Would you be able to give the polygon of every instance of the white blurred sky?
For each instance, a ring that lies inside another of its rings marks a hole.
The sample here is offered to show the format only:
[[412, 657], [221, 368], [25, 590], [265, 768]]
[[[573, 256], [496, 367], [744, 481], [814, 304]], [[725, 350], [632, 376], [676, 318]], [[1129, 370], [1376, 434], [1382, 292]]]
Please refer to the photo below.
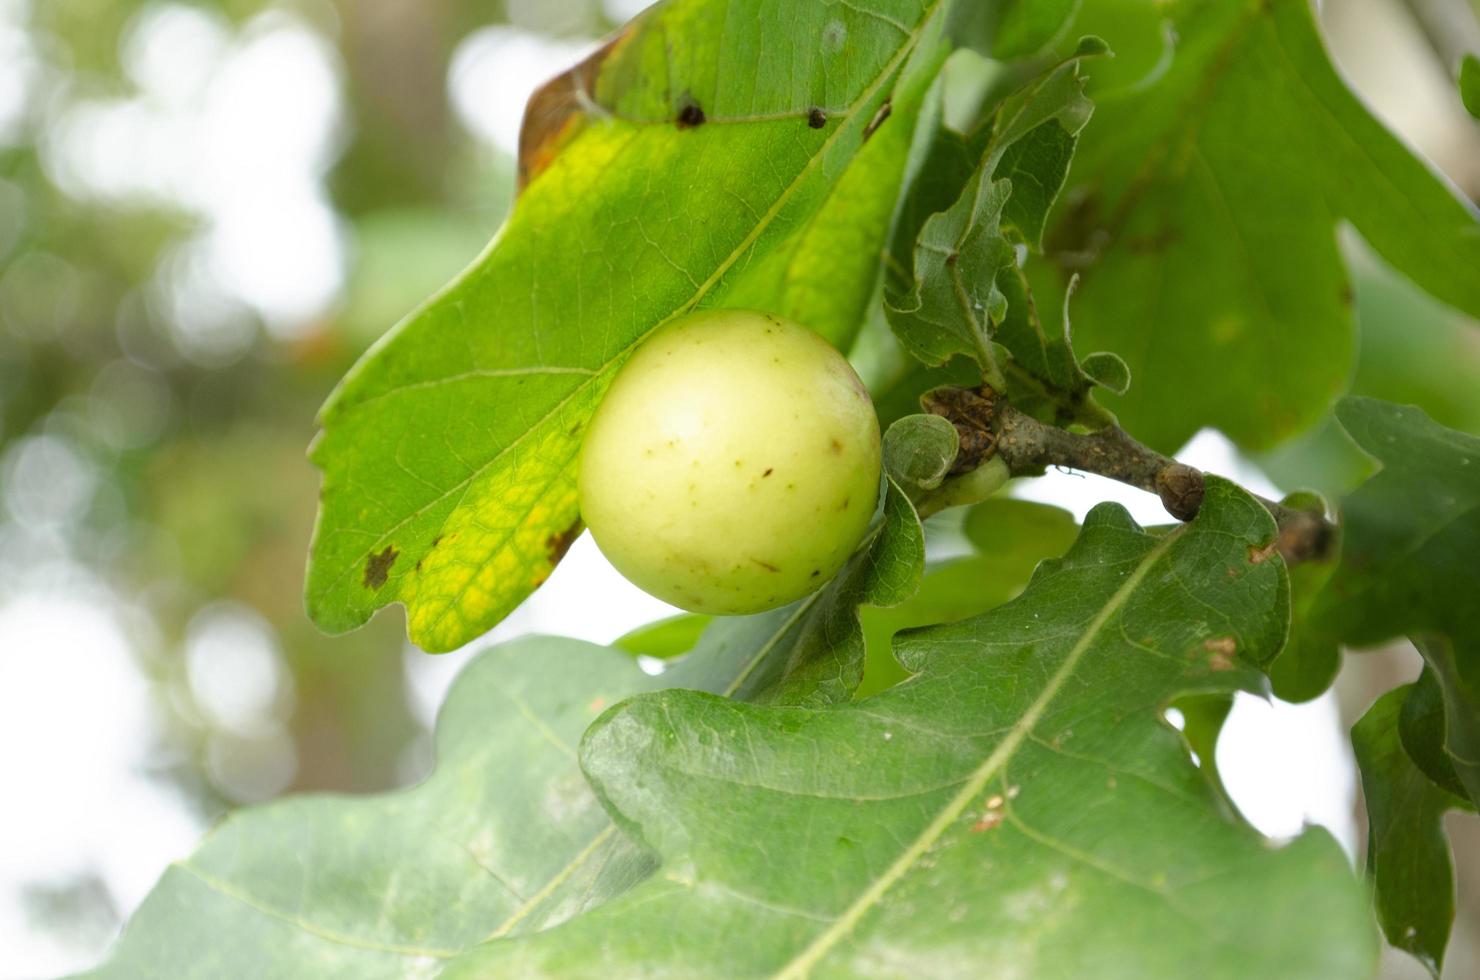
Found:
[[[237, 30], [209, 11], [183, 4], [157, 3], [144, 7], [123, 47], [124, 62], [138, 93], [128, 98], [57, 89], [40, 101], [49, 138], [42, 148], [47, 170], [69, 194], [114, 202], [167, 200], [200, 217], [200, 230], [161, 269], [155, 299], [180, 313], [185, 349], [202, 364], [227, 363], [250, 342], [254, 311], [274, 334], [290, 338], [335, 304], [354, 251], [329, 204], [323, 181], [344, 135], [343, 75], [333, 47], [289, 13], [269, 13]], [[0, 978], [54, 974], [88, 966], [101, 950], [65, 946], [29, 923], [19, 895], [26, 886], [96, 869], [126, 917], [170, 860], [187, 854], [205, 827], [149, 770], [161, 766], [159, 706], [140, 658], [141, 612], [70, 559], [67, 540], [79, 511], [69, 494], [91, 494], [95, 483], [62, 436], [48, 436], [13, 449], [0, 464], [11, 511], [33, 507], [25, 535], [0, 540], [0, 552], [39, 562], [26, 583], [0, 580], [0, 779], [12, 794], [0, 809]], [[1308, 822], [1326, 826], [1352, 851], [1355, 769], [1330, 696], [1301, 707], [1240, 697], [1220, 745], [1219, 763], [1230, 791], [1256, 827], [1277, 838], [1292, 835]], [[187, 639], [187, 682], [217, 739], [251, 739], [255, 755], [243, 770], [213, 774], [243, 801], [270, 796], [291, 780], [295, 763], [283, 725], [294, 696], [271, 629], [248, 608], [224, 603], [201, 611]], [[448, 87], [457, 116], [474, 138], [512, 154], [523, 103], [533, 87], [580, 56], [591, 45], [503, 25], [474, 32], [450, 63]], [[542, 590], [497, 629], [489, 640], [545, 631], [605, 642], [673, 610], [622, 580], [584, 535]], [[54, 84], [54, 73], [17, 27], [28, 0], [0, 0], [0, 145], [13, 133], [36, 86]], [[1166, 521], [1154, 498], [1098, 478], [1053, 473], [1020, 491], [1082, 515], [1099, 500], [1119, 500], [1144, 522]], [[428, 724], [468, 652], [433, 657], [408, 649], [404, 660], [417, 711]], [[1203, 433], [1182, 454], [1186, 461], [1270, 495], [1279, 493], [1217, 434]], [[1406, 95], [1377, 107], [1422, 146], [1426, 134], [1445, 132]], [[509, 0], [517, 23], [536, 23], [551, 10], [539, 0]], [[1391, 73], [1423, 72], [1414, 54], [1400, 45], [1386, 50]], [[625, 19], [646, 4], [640, 0], [605, 0], [609, 14]]]

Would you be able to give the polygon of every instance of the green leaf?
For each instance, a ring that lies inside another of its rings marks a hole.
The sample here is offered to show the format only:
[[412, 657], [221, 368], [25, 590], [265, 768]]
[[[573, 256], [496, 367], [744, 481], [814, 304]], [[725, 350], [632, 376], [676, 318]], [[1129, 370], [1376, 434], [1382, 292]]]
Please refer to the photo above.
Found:
[[1085, 357], [1080, 364], [1085, 375], [1095, 384], [1117, 395], [1125, 395], [1130, 388], [1131, 378], [1129, 368], [1123, 358], [1111, 352], [1096, 352]]
[[1347, 398], [1337, 408], [1337, 417], [1355, 443], [1381, 463], [1382, 469], [1343, 503], [1343, 554], [1329, 584], [1320, 592], [1309, 617], [1306, 643], [1365, 647], [1406, 636], [1417, 642], [1443, 692], [1447, 719], [1446, 744], [1456, 771], [1472, 800], [1480, 799], [1480, 606], [1474, 599], [1480, 592], [1480, 440], [1441, 426], [1418, 409], [1362, 398]]
[[977, 14], [970, 30], [962, 32], [969, 40], [981, 40], [981, 49], [996, 60], [1006, 61], [1034, 54], [1046, 47], [1067, 27], [1081, 0], [1006, 0], [1006, 2], [963, 6], [974, 7]]
[[1455, 770], [1452, 758], [1445, 747], [1446, 723], [1442, 689], [1432, 668], [1425, 666], [1416, 682], [1409, 686], [1408, 693], [1403, 699], [1398, 728], [1403, 747], [1409, 759], [1438, 787], [1460, 798], [1467, 798], [1467, 793]]
[[990, 348], [993, 321], [1005, 316], [1007, 300], [997, 285], [997, 275], [1015, 266], [1014, 250], [1001, 229], [1002, 213], [1011, 190], [1008, 183], [993, 181], [991, 168], [983, 167], [951, 208], [929, 217], [921, 231], [914, 255], [913, 287], [907, 295], [885, 300], [890, 322], [906, 349], [928, 366], [941, 365], [960, 353], [977, 359], [985, 373], [993, 370], [996, 359]]
[[[1480, 314], [1480, 230], [1475, 210], [1375, 120], [1334, 71], [1320, 40], [1308, 0], [1242, 0], [1179, 5], [1174, 24], [1179, 43], [1170, 66], [1146, 83], [1096, 94], [1096, 121], [1083, 132], [1066, 198], [1076, 203], [1060, 213], [1049, 241], [1063, 270], [1059, 290], [1073, 271], [1083, 276], [1076, 300], [1076, 333], [1080, 343], [1121, 353], [1138, 383], [1122, 398], [1109, 403], [1127, 429], [1157, 448], [1173, 451], [1203, 426], [1214, 425], [1248, 448], [1267, 447], [1315, 423], [1347, 382], [1354, 350], [1347, 275], [1334, 240], [1337, 221], [1348, 220], [1387, 262], [1448, 304]], [[1048, 276], [1034, 277], [1043, 308], [1053, 294]]]
[[1382, 696], [1353, 727], [1352, 741], [1360, 771], [1369, 824], [1367, 870], [1374, 883], [1378, 918], [1388, 942], [1418, 958], [1437, 980], [1454, 917], [1455, 888], [1451, 852], [1441, 823], [1444, 812], [1463, 803], [1438, 787], [1419, 770], [1404, 751], [1398, 737], [1399, 717], [1405, 698], [1411, 697], [1411, 686], [1403, 686]]
[[892, 638], [905, 629], [958, 621], [989, 610], [1017, 596], [1025, 588], [1035, 568], [1044, 560], [1061, 555], [1072, 545], [1078, 526], [1070, 513], [1054, 506], [997, 496], [967, 510], [962, 529], [979, 553], [944, 561], [927, 568], [916, 594], [894, 607], [864, 607], [860, 612], [866, 638], [867, 667], [856, 697], [875, 694], [905, 679], [909, 674], [893, 655]]
[[[1429, 634], [1411, 637], [1424, 658], [1427, 669], [1432, 671], [1440, 691], [1444, 718], [1442, 746], [1455, 777], [1473, 806], [1480, 800], [1480, 689], [1477, 685], [1480, 663], [1474, 633], [1467, 636], [1463, 646], [1446, 636]], [[1439, 734], [1431, 731], [1430, 739]], [[1437, 761], [1432, 767], [1438, 769]]]
[[[924, 220], [913, 249], [913, 275], [908, 292], [889, 297], [886, 306], [891, 324], [907, 349], [928, 366], [941, 364], [958, 354], [975, 356], [989, 373], [995, 360], [990, 350], [995, 325], [1006, 315], [1008, 299], [998, 286], [998, 277], [1016, 266], [1017, 258], [1008, 234], [1037, 245], [1046, 215], [1068, 171], [1077, 133], [1088, 120], [1092, 107], [1083, 96], [1077, 59], [1070, 59], [1002, 101], [974, 172], [952, 204]], [[921, 202], [937, 198], [950, 184], [964, 152], [957, 136], [939, 135], [922, 171], [924, 186], [911, 192], [916, 201], [908, 210], [917, 213]]]
[[1480, 58], [1473, 54], [1466, 54], [1462, 60], [1458, 81], [1462, 101], [1469, 114], [1480, 121]]
[[238, 811], [208, 837], [190, 858], [171, 866], [132, 919], [98, 977], [210, 978], [239, 975], [248, 963], [253, 975], [391, 977], [434, 973], [437, 964], [493, 934], [516, 934], [558, 922], [647, 874], [652, 862], [618, 835], [579, 772], [575, 753], [582, 731], [604, 710], [629, 694], [659, 686], [625, 654], [571, 640], [537, 636], [492, 649], [470, 662], [456, 681], [438, 719], [436, 769], [426, 782], [407, 792], [359, 798], [301, 797]]
[[1328, 690], [1339, 672], [1341, 659], [1339, 647], [1308, 627], [1314, 609], [1321, 600], [1321, 592], [1334, 573], [1335, 563], [1331, 561], [1308, 561], [1290, 569], [1292, 592], [1292, 629], [1290, 638], [1273, 662], [1266, 666], [1273, 693], [1282, 700], [1292, 703], [1303, 703], [1313, 700]]
[[689, 613], [684, 613], [637, 628], [614, 641], [613, 646], [633, 654], [642, 655], [663, 659], [670, 659], [691, 650], [697, 643], [705, 629], [715, 620], [713, 616]]
[[959, 435], [953, 423], [938, 415], [918, 414], [904, 417], [893, 423], [885, 433], [883, 441], [883, 458], [885, 470], [899, 485], [910, 492], [937, 489], [950, 472], [959, 451]]
[[865, 320], [881, 276], [880, 256], [894, 222], [925, 96], [923, 85], [895, 93], [887, 125], [867, 141], [806, 227], [750, 269], [725, 296], [724, 305], [767, 310], [805, 324], [845, 352], [855, 340]]
[[900, 657], [920, 676], [873, 698], [816, 711], [737, 704], [699, 694], [671, 692], [637, 697], [604, 715], [582, 741], [583, 766], [619, 825], [654, 849], [661, 871], [612, 903], [541, 934], [482, 946], [452, 964], [448, 977], [705, 975], [719, 962], [729, 976], [1024, 975], [1050, 980], [1112, 972], [1135, 977], [1367, 976], [1376, 960], [1364, 895], [1334, 841], [1317, 829], [1280, 848], [1224, 815], [1159, 709], [1178, 693], [1257, 686], [1261, 675], [1238, 656], [1260, 657], [1283, 640], [1288, 614], [1283, 565], [1249, 559], [1276, 536], [1273, 522], [1259, 503], [1225, 482], [1212, 480], [1198, 521], [1160, 537], [1143, 532], [1114, 504], [1095, 509], [1070, 554], [1041, 568], [1023, 597], [982, 617], [912, 633], [899, 642]]
[[867, 7], [814, 0], [786, 4], [784, 30], [740, 0], [675, 0], [645, 13], [566, 83], [588, 91], [573, 104], [596, 106], [589, 116], [549, 108], [540, 96], [525, 136], [527, 185], [501, 235], [472, 268], [388, 335], [348, 374], [321, 414], [322, 432], [311, 453], [325, 480], [306, 588], [309, 613], [324, 630], [351, 630], [388, 602], [405, 603], [409, 636], [428, 651], [456, 648], [492, 626], [543, 581], [578, 528], [575, 473], [582, 430], [624, 358], [658, 325], [699, 305], [724, 305], [756, 275], [812, 275], [806, 263], [767, 268], [765, 258], [778, 250], [809, 255], [812, 222], [863, 147], [886, 100], [926, 85], [939, 58], [942, 0], [876, 0]]
[[1239, 813], [1222, 781], [1217, 767], [1216, 748], [1223, 727], [1232, 708], [1233, 696], [1227, 693], [1193, 694], [1176, 699], [1172, 704], [1183, 716], [1182, 736], [1194, 754], [1200, 772], [1206, 780], [1226, 813], [1231, 817]]
[[[903, 206], [894, 241], [894, 272], [885, 295], [888, 320], [905, 348], [929, 367], [943, 364], [960, 353], [976, 358], [988, 383], [1009, 394], [1020, 408], [1048, 418], [1104, 424], [1104, 414], [1086, 401], [1096, 382], [1123, 389], [1130, 377], [1123, 361], [1113, 355], [1095, 355], [1093, 375], [1083, 369], [1072, 351], [1066, 312], [1057, 331], [1045, 330], [1019, 262], [1018, 245], [1039, 249], [1046, 218], [1067, 176], [1079, 132], [1088, 120], [1092, 106], [1083, 96], [1079, 60], [1105, 51], [1103, 42], [1087, 38], [1074, 55], [1003, 99], [996, 107], [989, 127], [969, 139], [944, 130], [937, 132]], [[931, 204], [940, 208], [921, 223], [908, 252], [903, 249], [905, 232]], [[1000, 364], [993, 345], [1004, 347], [1012, 359]], [[913, 274], [903, 275], [903, 262], [912, 253]]]
[[[1355, 315], [1359, 330], [1359, 357], [1349, 393], [1423, 407], [1440, 424], [1472, 433], [1480, 432], [1480, 387], [1473, 382], [1480, 374], [1480, 344], [1475, 343], [1480, 323], [1443, 305], [1382, 264], [1353, 236], [1343, 236], [1343, 252], [1352, 267], [1356, 298]], [[1373, 462], [1348, 439], [1332, 417], [1321, 427], [1285, 443], [1258, 459], [1276, 485], [1314, 487], [1336, 498], [1352, 491], [1374, 472]]]
[[[1287, 642], [1272, 663], [1263, 664], [1270, 678], [1272, 691], [1279, 699], [1292, 703], [1309, 702], [1328, 690], [1339, 672], [1341, 658], [1339, 649], [1310, 627], [1323, 592], [1336, 570], [1338, 555], [1332, 552], [1322, 559], [1304, 561], [1289, 569], [1292, 599], [1292, 628]], [[1291, 509], [1331, 515], [1332, 509], [1325, 497], [1312, 491], [1298, 491], [1284, 497], [1280, 503]]]
[[977, 505], [968, 512], [963, 523], [963, 532], [982, 557], [1008, 559], [1014, 561], [1027, 560], [1024, 556], [1037, 556], [1030, 559], [1033, 565], [1043, 558], [1063, 553], [1070, 545], [1078, 528], [1071, 513], [1056, 506], [1007, 497], [998, 497]]

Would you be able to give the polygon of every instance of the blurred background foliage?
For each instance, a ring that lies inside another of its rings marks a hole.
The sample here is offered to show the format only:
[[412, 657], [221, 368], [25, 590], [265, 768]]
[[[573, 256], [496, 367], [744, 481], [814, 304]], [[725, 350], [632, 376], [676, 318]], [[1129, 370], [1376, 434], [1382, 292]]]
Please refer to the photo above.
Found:
[[[407, 650], [396, 614], [339, 639], [320, 636], [302, 614], [301, 574], [317, 498], [317, 476], [304, 458], [318, 404], [366, 346], [475, 256], [497, 230], [511, 202], [518, 121], [527, 92], [645, 4], [628, 0], [0, 0], [0, 737], [5, 795], [41, 804], [0, 808], [0, 943], [0, 972], [54, 973], [92, 963], [166, 862], [230, 807], [300, 790], [369, 791], [407, 783], [426, 771], [436, 694], [416, 684], [423, 655]], [[1461, 0], [1328, 0], [1322, 11], [1339, 60], [1380, 113], [1473, 197], [1480, 196], [1480, 140], [1455, 99], [1450, 73], [1468, 27], [1434, 31], [1434, 17], [1475, 24]], [[1480, 331], [1385, 271], [1352, 239], [1362, 351], [1353, 379], [1357, 392], [1424, 405], [1441, 423], [1480, 432]], [[1328, 426], [1258, 461], [1279, 485], [1339, 490], [1358, 482], [1367, 464]]]

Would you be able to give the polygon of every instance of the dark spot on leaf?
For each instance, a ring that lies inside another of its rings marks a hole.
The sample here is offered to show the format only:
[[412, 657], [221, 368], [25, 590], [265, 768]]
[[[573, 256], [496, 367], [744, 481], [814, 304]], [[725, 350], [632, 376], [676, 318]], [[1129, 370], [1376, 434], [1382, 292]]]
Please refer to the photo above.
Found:
[[835, 455], [841, 455], [844, 448], [843, 444], [837, 437], [830, 440], [830, 446], [831, 452]]
[[414, 571], [419, 572], [421, 571], [423, 564], [423, 560], [418, 560], [414, 567]]
[[766, 561], [752, 557], [750, 560], [761, 567], [770, 572], [779, 573], [780, 571], [779, 567]]
[[880, 107], [865, 129], [863, 136], [864, 141], [868, 140], [889, 117], [892, 112], [892, 101], [886, 100]]
[[1343, 307], [1351, 307], [1355, 299], [1355, 294], [1352, 284], [1348, 281], [1342, 283], [1339, 294], [1339, 301]]
[[838, 508], [840, 511], [848, 509], [851, 503], [851, 495], [845, 497]]
[[442, 535], [438, 534], [432, 541], [431, 546], [433, 548], [437, 547], [443, 539]]
[[391, 568], [399, 556], [399, 551], [388, 545], [380, 554], [370, 554], [366, 564], [363, 580], [364, 587], [376, 590], [380, 589], [386, 582]]
[[763, 474], [763, 478], [768, 477], [773, 474], [775, 468], [767, 468]]
[[576, 521], [563, 531], [549, 536], [546, 542], [546, 548], [552, 565], [558, 564], [581, 533], [582, 527], [580, 521]]
[[820, 107], [814, 107], [810, 109], [807, 119], [809, 127], [813, 129], [821, 129], [826, 125], [827, 115]]
[[958, 263], [959, 257], [959, 253], [953, 251], [945, 258], [945, 264], [949, 267], [955, 267]]
[[690, 101], [681, 108], [676, 119], [677, 126], [681, 129], [694, 128], [703, 125], [706, 121], [705, 113], [697, 103]]
[[811, 577], [815, 578], [816, 577], [820, 576], [820, 569], [814, 569], [811, 573]]

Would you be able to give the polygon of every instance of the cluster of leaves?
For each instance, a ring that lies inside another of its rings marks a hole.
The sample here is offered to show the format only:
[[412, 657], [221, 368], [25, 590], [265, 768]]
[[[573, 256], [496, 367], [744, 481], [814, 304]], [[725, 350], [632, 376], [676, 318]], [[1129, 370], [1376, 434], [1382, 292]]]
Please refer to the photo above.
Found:
[[[486, 652], [465, 671], [441, 717], [436, 774], [393, 797], [289, 800], [233, 818], [155, 889], [101, 975], [213, 975], [248, 957], [267, 973], [373, 976], [886, 975], [1360, 976], [1377, 951], [1365, 891], [1328, 835], [1315, 828], [1278, 847], [1258, 836], [1223, 793], [1210, 751], [1234, 691], [1320, 693], [1331, 681], [1339, 648], [1409, 635], [1425, 650], [1425, 677], [1377, 703], [1354, 732], [1373, 824], [1369, 858], [1383, 931], [1438, 970], [1453, 911], [1442, 811], [1472, 804], [1480, 773], [1480, 623], [1462, 597], [1480, 585], [1480, 442], [1381, 401], [1347, 400], [1339, 421], [1384, 469], [1345, 502], [1346, 543], [1338, 562], [1290, 576], [1267, 509], [1238, 487], [1212, 477], [1197, 520], [1172, 530], [1139, 528], [1120, 507], [1101, 505], [1077, 532], [1064, 514], [994, 500], [965, 517], [972, 554], [927, 567], [917, 501], [944, 488], [958, 449], [954, 428], [904, 411], [941, 381], [986, 382], [1044, 421], [1096, 427], [1114, 416], [1167, 449], [1206, 424], [1251, 447], [1269, 446], [1319, 418], [1345, 383], [1353, 334], [1333, 225], [1350, 219], [1383, 257], [1441, 299], [1480, 314], [1476, 215], [1366, 114], [1330, 68], [1305, 1], [1173, 4], [1169, 12], [1129, 3], [796, 2], [777, 9], [740, 0], [670, 0], [634, 21], [597, 54], [535, 95], [524, 136], [523, 193], [502, 235], [476, 265], [387, 336], [330, 398], [313, 456], [326, 475], [308, 582], [309, 613], [326, 629], [351, 629], [390, 601], [405, 604], [411, 639], [433, 651], [472, 641], [542, 583], [579, 527], [573, 475], [583, 428], [613, 375], [653, 328], [700, 305], [763, 306], [809, 323], [834, 342], [905, 352], [872, 380], [890, 432], [879, 526], [834, 583], [796, 605], [757, 617], [665, 623], [618, 646], [677, 657], [653, 678], [624, 651], [540, 637]], [[946, 126], [941, 69], [959, 44], [986, 54], [971, 126]], [[1076, 356], [1068, 333], [1069, 294], [1081, 338], [1120, 352]], [[1161, 715], [1176, 703], [1189, 721], [1180, 734]], [[1131, 58], [1098, 74], [1123, 39]]]

